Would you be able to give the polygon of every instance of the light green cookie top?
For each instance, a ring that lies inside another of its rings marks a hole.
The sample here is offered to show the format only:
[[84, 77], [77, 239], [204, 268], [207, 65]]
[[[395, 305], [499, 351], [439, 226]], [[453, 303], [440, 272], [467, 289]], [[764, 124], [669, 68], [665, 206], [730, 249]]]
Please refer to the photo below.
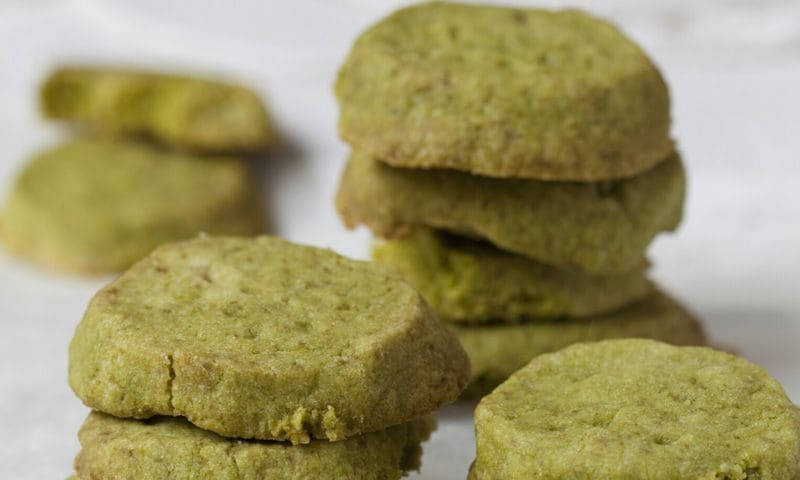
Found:
[[246, 441], [224, 438], [196, 427], [180, 418], [158, 417], [145, 421], [121, 419], [93, 411], [78, 433], [82, 449], [75, 462], [78, 479], [216, 480], [269, 479], [291, 480], [324, 479], [373, 480], [398, 480], [409, 470], [419, 468], [421, 451], [420, 443], [426, 439], [433, 427], [433, 421], [428, 419], [419, 420], [338, 442], [314, 441], [306, 445], [296, 446], [287, 443], [264, 441]]
[[399, 424], [427, 414], [456, 399], [469, 379], [469, 364], [463, 349], [418, 293], [385, 266], [349, 260], [328, 250], [296, 245], [280, 239], [266, 236], [253, 239], [200, 237], [195, 240], [162, 246], [99, 292], [91, 302], [73, 338], [69, 353], [69, 382], [75, 393], [90, 407], [120, 417], [146, 418], [155, 415], [185, 416], [198, 427], [231, 437], [286, 440], [305, 444], [312, 438], [337, 440]]
[[394, 268], [424, 296], [441, 318], [452, 323], [471, 324], [498, 322], [541, 321], [562, 317], [581, 318], [611, 311], [645, 297], [653, 288], [645, 276], [645, 267], [636, 268], [629, 272], [611, 275], [591, 275], [575, 270], [556, 269], [521, 256], [505, 252], [485, 243], [422, 228], [407, 238], [383, 242], [373, 249], [373, 258]]
[[626, 178], [647, 170], [668, 156], [674, 146], [669, 137], [670, 120], [668, 91], [662, 76], [644, 52], [612, 24], [577, 10], [554, 11], [436, 2], [401, 9], [360, 35], [339, 74], [335, 89], [341, 108], [339, 132], [354, 149], [396, 166], [457, 169], [487, 176], [590, 181]]
[[800, 462], [800, 416], [776, 380], [764, 370], [736, 356], [703, 347], [677, 347], [649, 340], [610, 340], [576, 345], [552, 354], [539, 356], [481, 401], [476, 410], [477, 455], [471, 476], [472, 480], [532, 478], [562, 480], [567, 478], [678, 480], [741, 480], [750, 479], [791, 480], [798, 474]]
[[276, 144], [276, 135], [263, 103], [253, 91], [244, 87], [206, 79], [143, 71], [114, 69], [99, 67], [63, 67], [53, 72], [43, 84], [41, 94], [42, 109], [46, 117], [82, 123], [98, 133], [114, 136], [125, 135], [144, 136], [179, 148], [206, 152], [259, 151]]
[[3, 210], [0, 237], [9, 251], [51, 268], [80, 273], [103, 273], [123, 270], [164, 242], [190, 238], [201, 232], [250, 236], [264, 231], [265, 225], [263, 206], [247, 164], [239, 159], [202, 157], [166, 152], [144, 144], [78, 140], [58, 146], [40, 154], [24, 167], [13, 188]]
[[420, 170], [391, 167], [355, 152], [345, 168], [335, 205], [348, 228], [364, 223], [380, 236], [400, 237], [421, 226], [433, 227], [464, 235], [486, 239], [499, 248], [523, 255], [542, 263], [562, 268], [572, 268], [598, 274], [629, 272], [643, 266], [645, 249], [659, 231], [675, 230], [681, 219], [685, 188], [685, 177], [680, 158], [675, 154], [651, 170], [630, 179], [598, 183], [552, 182], [480, 177], [450, 170]]
[[515, 372], [527, 364], [536, 356], [559, 350], [574, 343], [617, 338], [648, 338], [678, 345], [706, 345], [706, 338], [702, 326], [692, 315], [673, 299], [661, 292], [657, 291], [646, 298], [617, 311], [594, 316], [578, 321], [529, 322], [518, 324], [500, 324], [476, 326], [451, 326], [469, 357], [472, 369], [472, 379], [463, 395], [471, 397], [480, 397], [490, 392]]

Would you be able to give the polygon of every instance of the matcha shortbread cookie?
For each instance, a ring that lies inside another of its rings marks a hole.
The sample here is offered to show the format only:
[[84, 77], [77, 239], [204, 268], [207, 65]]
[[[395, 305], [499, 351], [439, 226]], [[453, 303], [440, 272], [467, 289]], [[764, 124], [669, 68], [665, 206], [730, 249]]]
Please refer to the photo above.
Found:
[[650, 340], [630, 339], [580, 344], [535, 359], [480, 402], [475, 413], [477, 456], [469, 478], [476, 480], [501, 479], [564, 479], [568, 478], [677, 480], [690, 479], [715, 480], [771, 479], [794, 480], [800, 464], [800, 415], [776, 380], [764, 370], [736, 356], [703, 347], [677, 347]]
[[591, 275], [575, 270], [556, 269], [521, 256], [502, 251], [485, 242], [472, 240], [422, 228], [407, 238], [387, 241], [374, 247], [373, 258], [394, 268], [411, 284], [416, 287], [438, 314], [448, 322], [463, 324], [489, 323], [498, 319], [508, 322], [540, 320], [560, 317], [581, 318], [611, 311], [645, 297], [652, 291], [652, 286], [646, 277], [644, 266], [631, 271], [613, 275]]
[[433, 427], [433, 420], [423, 419], [391, 427], [385, 430], [354, 437], [340, 442], [314, 441], [306, 445], [293, 446], [287, 443], [266, 441], [247, 441], [225, 438], [198, 428], [181, 418], [157, 417], [146, 421], [116, 418], [99, 412], [92, 412], [78, 433], [82, 449], [74, 462], [79, 480], [114, 478], [161, 480], [187, 480], [191, 479], [224, 480], [258, 479], [301, 480], [312, 479], [399, 480], [406, 471], [419, 468], [421, 451], [420, 443], [426, 439]]
[[645, 250], [657, 232], [675, 229], [681, 220], [686, 178], [679, 157], [675, 154], [651, 170], [630, 179], [598, 183], [544, 182], [535, 180], [495, 179], [446, 170], [418, 170], [391, 167], [355, 152], [344, 170], [335, 203], [345, 224], [351, 228], [360, 223], [366, 224], [378, 235], [391, 237], [404, 236], [416, 227], [427, 226], [488, 240], [499, 248], [527, 256], [542, 263], [562, 268], [574, 268], [598, 274], [627, 272], [641, 267]]
[[199, 157], [162, 151], [140, 143], [109, 143], [102, 141], [80, 140], [58, 146], [37, 156], [22, 171], [4, 207], [0, 236], [9, 251], [51, 268], [82, 273], [103, 273], [120, 271], [134, 263], [162, 243], [194, 237], [199, 232], [239, 235], [249, 235], [264, 232], [265, 220], [259, 192], [253, 183], [247, 164], [239, 159], [224, 157]]
[[252, 239], [201, 237], [191, 241], [162, 246], [98, 293], [90, 304], [69, 348], [69, 381], [74, 391], [88, 406], [116, 416], [142, 418], [158, 415], [183, 416], [196, 425], [224, 436], [308, 442], [312, 437], [337, 441], [358, 434], [380, 430], [428, 414], [457, 398], [470, 378], [467, 354], [419, 294], [387, 267], [347, 259], [330, 251], [296, 245], [270, 236]]
[[253, 91], [240, 86], [204, 79], [142, 71], [98, 68], [64, 67], [55, 71], [46, 79], [41, 92], [42, 111], [49, 118], [73, 121], [87, 126], [95, 132], [111, 136], [128, 135], [144, 136], [183, 149], [208, 152], [258, 151], [272, 146], [277, 140], [264, 104]]
[[646, 54], [612, 24], [577, 10], [550, 11], [435, 2], [400, 10], [360, 35], [339, 74], [335, 87], [341, 110], [339, 129], [342, 138], [356, 149], [395, 166], [457, 169], [487, 176], [586, 181], [615, 179], [636, 175], [661, 162], [672, 150], [668, 91], [662, 76]]
[[568, 320], [514, 324], [499, 324], [480, 326], [452, 326], [453, 329], [470, 358], [472, 369], [472, 379], [464, 395], [471, 397], [480, 397], [490, 392], [513, 373], [527, 364], [536, 356], [558, 350], [574, 343], [617, 338], [648, 338], [678, 345], [705, 345], [706, 338], [700, 323], [678, 303], [662, 292], [655, 292], [647, 298], [615, 312], [595, 316], [579, 321]]

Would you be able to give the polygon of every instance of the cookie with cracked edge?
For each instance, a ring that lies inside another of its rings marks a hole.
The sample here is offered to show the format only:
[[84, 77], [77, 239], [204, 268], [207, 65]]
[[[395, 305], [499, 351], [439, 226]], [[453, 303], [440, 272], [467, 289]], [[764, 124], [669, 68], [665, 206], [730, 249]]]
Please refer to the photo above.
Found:
[[646, 277], [644, 266], [616, 275], [591, 275], [575, 270], [557, 269], [523, 257], [497, 249], [489, 243], [451, 235], [444, 232], [421, 228], [406, 238], [385, 241], [374, 246], [372, 256], [375, 261], [386, 264], [395, 269], [421, 293], [441, 318], [450, 323], [465, 324], [482, 324], [500, 321], [510, 323], [526, 321], [546, 321], [567, 317], [573, 320], [584, 318], [591, 321], [596, 315], [613, 311], [643, 298], [652, 292], [652, 285]]
[[609, 180], [633, 176], [649, 169], [667, 157], [674, 147], [670, 135], [670, 102], [667, 86], [655, 65], [642, 50], [611, 23], [575, 9], [555, 11], [435, 2], [403, 8], [368, 29], [357, 39], [339, 73], [335, 88], [341, 111], [339, 133], [354, 148], [395, 166], [422, 168], [450, 168], [487, 176], [579, 181]]
[[469, 479], [478, 480], [532, 478], [541, 479], [587, 478], [614, 479], [646, 478], [655, 480], [708, 479], [746, 480], [750, 479], [793, 480], [800, 472], [800, 415], [778, 382], [763, 369], [737, 356], [703, 347], [677, 347], [650, 340], [630, 339], [578, 344], [555, 353], [539, 356], [481, 401], [475, 411], [477, 454]]
[[206, 79], [138, 70], [97, 67], [65, 66], [53, 71], [41, 87], [41, 105], [43, 113], [49, 118], [69, 121], [89, 127], [93, 132], [113, 137], [126, 136], [142, 136], [181, 149], [203, 152], [252, 152], [266, 149], [276, 144], [276, 135], [267, 111], [260, 98], [251, 90], [242, 86]]
[[144, 478], [152, 480], [176, 480], [201, 478], [211, 480], [236, 480], [244, 478], [300, 480], [309, 479], [398, 480], [409, 470], [419, 470], [422, 443], [434, 428], [433, 419], [425, 418], [337, 442], [317, 440], [305, 445], [293, 446], [285, 442], [253, 441], [225, 438], [198, 428], [181, 418], [157, 417], [147, 420], [120, 419], [98, 412], [92, 412], [84, 423], [79, 433], [81, 450], [75, 461], [77, 479], [112, 478]]
[[354, 151], [343, 173], [336, 199], [336, 206], [345, 225], [351, 228], [364, 223], [378, 235], [386, 237], [404, 237], [416, 228], [427, 226], [466, 236], [488, 240], [498, 248], [523, 255], [542, 263], [560, 268], [577, 269], [596, 274], [608, 274], [626, 272], [643, 266], [645, 250], [658, 232], [675, 230], [681, 221], [685, 190], [685, 174], [679, 156], [675, 153], [651, 170], [629, 179], [607, 182], [588, 183], [486, 178], [449, 170], [422, 170], [390, 167], [363, 154]]
[[140, 259], [162, 243], [190, 238], [201, 232], [236, 235], [254, 235], [265, 231], [265, 215], [259, 192], [246, 162], [232, 157], [203, 157], [164, 151], [142, 143], [116, 143], [94, 140], [76, 140], [52, 148], [38, 155], [24, 167], [12, 189], [3, 210], [0, 238], [10, 252], [52, 269], [85, 274], [95, 274], [121, 271]]
[[193, 240], [162, 246], [94, 295], [69, 347], [69, 384], [87, 406], [119, 417], [183, 416], [199, 427], [227, 437], [285, 440], [306, 444], [313, 438], [335, 441], [382, 429], [428, 414], [457, 398], [469, 380], [469, 360], [454, 335], [439, 320], [421, 296], [388, 267], [347, 259], [328, 250], [301, 246], [274, 237], [242, 238], [202, 236]]
[[471, 326], [452, 325], [452, 329], [469, 355], [472, 368], [472, 378], [463, 396], [477, 398], [488, 394], [511, 375], [539, 355], [556, 351], [575, 343], [618, 338], [648, 338], [676, 345], [705, 345], [707, 340], [700, 322], [677, 302], [665, 293], [656, 291], [646, 298], [617, 311], [598, 315], [577, 321], [569, 320]]

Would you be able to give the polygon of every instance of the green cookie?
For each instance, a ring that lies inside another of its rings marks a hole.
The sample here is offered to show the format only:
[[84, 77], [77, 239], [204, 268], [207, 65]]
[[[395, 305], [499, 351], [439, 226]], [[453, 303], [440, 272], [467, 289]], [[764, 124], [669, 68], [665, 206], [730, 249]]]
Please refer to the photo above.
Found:
[[472, 378], [464, 396], [479, 397], [489, 393], [513, 373], [527, 364], [536, 356], [558, 350], [574, 343], [626, 337], [649, 338], [679, 345], [704, 345], [706, 340], [702, 327], [696, 319], [671, 298], [660, 292], [656, 292], [647, 298], [616, 312], [596, 316], [579, 321], [538, 322], [510, 325], [500, 324], [481, 326], [452, 326], [453, 330], [470, 357], [472, 368]]
[[336, 204], [343, 221], [351, 228], [360, 223], [366, 224], [378, 235], [392, 237], [406, 235], [416, 227], [427, 226], [488, 240], [498, 247], [559, 268], [573, 268], [597, 274], [622, 273], [641, 268], [646, 248], [658, 232], [674, 230], [680, 222], [685, 190], [685, 176], [679, 156], [674, 155], [651, 170], [630, 179], [598, 183], [548, 182], [533, 180], [490, 179], [448, 170], [420, 170], [390, 167], [355, 152], [351, 157], [342, 177]]
[[419, 420], [338, 442], [316, 441], [300, 446], [277, 442], [249, 441], [224, 438], [198, 428], [182, 419], [159, 417], [144, 421], [120, 419], [98, 412], [92, 412], [80, 430], [79, 437], [82, 449], [75, 462], [78, 479], [219, 480], [263, 479], [298, 480], [314, 479], [385, 480], [399, 480], [406, 471], [419, 468], [422, 443], [434, 427], [431, 419]]
[[144, 144], [80, 140], [61, 145], [42, 153], [26, 165], [13, 188], [4, 209], [0, 236], [9, 251], [48, 267], [65, 271], [94, 274], [120, 271], [134, 263], [162, 243], [193, 237], [199, 232], [242, 235], [258, 234], [264, 230], [264, 213], [259, 193], [252, 181], [246, 162], [233, 158], [203, 158], [161, 151]]
[[668, 91], [661, 74], [643, 51], [612, 24], [577, 10], [552, 11], [434, 2], [399, 10], [359, 36], [337, 78], [336, 92], [341, 108], [339, 133], [354, 149], [395, 166], [456, 169], [486, 176], [585, 181], [607, 180], [633, 176], [654, 166], [670, 154], [674, 145], [669, 136], [670, 108]]
[[387, 267], [347, 259], [330, 251], [297, 245], [272, 237], [245, 238], [201, 237], [194, 240], [162, 246], [99, 292], [91, 302], [73, 338], [69, 352], [69, 382], [74, 391], [89, 407], [120, 417], [147, 418], [156, 415], [184, 416], [198, 427], [229, 437], [269, 439], [306, 443], [313, 437], [334, 441], [387, 428], [423, 416], [456, 399], [469, 379], [469, 362], [463, 349], [418, 293]]
[[573, 318], [586, 317], [614, 310], [644, 297], [652, 291], [652, 286], [645, 276], [644, 267], [620, 274], [604, 276], [590, 275], [574, 270], [562, 270], [547, 266], [521, 256], [499, 250], [487, 243], [468, 239], [426, 229], [419, 229], [407, 238], [387, 241], [373, 248], [374, 260], [388, 265], [400, 272], [408, 282], [418, 289], [440, 317], [451, 323], [468, 324], [488, 323], [500, 319], [505, 322], [514, 322], [569, 317]]
[[702, 347], [677, 347], [649, 340], [631, 339], [578, 344], [555, 353], [539, 356], [482, 400], [475, 411], [477, 456], [469, 478], [474, 480], [557, 479], [743, 480], [748, 479], [792, 480], [800, 470], [800, 415], [776, 380], [764, 370], [736, 356]]
[[183, 149], [207, 152], [259, 151], [274, 145], [277, 139], [265, 108], [258, 96], [247, 88], [204, 79], [142, 71], [95, 68], [65, 67], [57, 70], [49, 76], [42, 87], [41, 98], [43, 112], [48, 118], [72, 121], [86, 125], [96, 132], [110, 136], [129, 135], [144, 136]]

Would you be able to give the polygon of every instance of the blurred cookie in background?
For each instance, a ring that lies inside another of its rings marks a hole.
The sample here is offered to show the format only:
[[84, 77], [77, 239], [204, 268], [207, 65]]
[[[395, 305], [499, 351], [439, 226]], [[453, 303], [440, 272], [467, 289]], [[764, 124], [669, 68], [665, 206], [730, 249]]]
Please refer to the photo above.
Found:
[[162, 243], [190, 238], [201, 232], [236, 235], [253, 235], [265, 231], [265, 217], [259, 193], [246, 162], [235, 157], [203, 157], [164, 151], [143, 143], [115, 143], [99, 140], [76, 140], [50, 149], [37, 156], [22, 170], [3, 209], [0, 237], [9, 251], [49, 268], [77, 273], [96, 274], [122, 271]]
[[266, 108], [256, 93], [245, 87], [201, 78], [128, 69], [118, 69], [98, 67], [63, 67], [54, 71], [46, 80], [41, 89], [41, 108], [47, 118], [69, 121], [88, 128], [92, 133], [115, 138], [130, 136], [142, 137], [177, 149], [213, 153], [242, 153], [263, 151], [277, 144], [277, 136]]

